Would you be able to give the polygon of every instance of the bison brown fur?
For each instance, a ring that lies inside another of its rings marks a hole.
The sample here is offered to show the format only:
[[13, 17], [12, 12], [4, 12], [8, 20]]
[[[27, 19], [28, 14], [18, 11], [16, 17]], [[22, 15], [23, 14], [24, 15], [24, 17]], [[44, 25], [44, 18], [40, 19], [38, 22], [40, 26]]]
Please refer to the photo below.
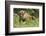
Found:
[[33, 16], [30, 15], [30, 14], [23, 10], [22, 9], [19, 13], [19, 21], [23, 20], [22, 21], [32, 20]]

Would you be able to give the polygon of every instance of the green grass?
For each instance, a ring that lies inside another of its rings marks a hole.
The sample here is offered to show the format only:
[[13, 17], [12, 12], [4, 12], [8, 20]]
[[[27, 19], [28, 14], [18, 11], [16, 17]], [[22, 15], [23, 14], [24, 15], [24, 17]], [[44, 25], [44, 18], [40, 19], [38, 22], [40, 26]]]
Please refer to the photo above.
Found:
[[19, 19], [19, 17], [18, 16], [14, 16], [14, 20], [12, 21], [14, 21], [13, 25], [14, 23], [14, 28], [23, 27], [38, 27], [39, 25], [39, 19], [32, 20], [26, 21], [23, 22], [22, 20], [20, 24]]

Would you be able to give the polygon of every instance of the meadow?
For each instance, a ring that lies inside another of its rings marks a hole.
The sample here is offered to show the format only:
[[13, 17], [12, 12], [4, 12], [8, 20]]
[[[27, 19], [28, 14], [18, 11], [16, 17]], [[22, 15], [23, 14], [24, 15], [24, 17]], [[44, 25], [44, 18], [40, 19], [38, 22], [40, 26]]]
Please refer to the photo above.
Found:
[[34, 20], [24, 21], [25, 22], [21, 21], [21, 24], [19, 21], [19, 17], [18, 16], [14, 16], [14, 27], [38, 27], [39, 25], [39, 19], [38, 18]]

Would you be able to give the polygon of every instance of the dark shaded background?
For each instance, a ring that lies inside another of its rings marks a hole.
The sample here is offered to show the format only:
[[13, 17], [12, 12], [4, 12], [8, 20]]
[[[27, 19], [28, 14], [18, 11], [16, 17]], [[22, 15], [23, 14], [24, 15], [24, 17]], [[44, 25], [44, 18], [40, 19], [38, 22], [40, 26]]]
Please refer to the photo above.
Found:
[[30, 15], [34, 16], [38, 18], [39, 16], [39, 9], [31, 9], [27, 8], [29, 9], [21, 8], [14, 8], [13, 11], [14, 9], [14, 13], [18, 14], [19, 12], [19, 11], [23, 10], [30, 14]]

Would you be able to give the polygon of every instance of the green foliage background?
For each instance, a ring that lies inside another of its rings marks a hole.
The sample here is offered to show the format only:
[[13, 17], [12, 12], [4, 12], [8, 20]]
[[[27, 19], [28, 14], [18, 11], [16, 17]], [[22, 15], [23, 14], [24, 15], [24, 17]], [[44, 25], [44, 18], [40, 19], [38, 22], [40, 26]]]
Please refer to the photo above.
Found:
[[39, 9], [31, 9], [27, 8], [29, 9], [18, 8], [14, 8], [14, 15], [15, 13], [18, 14], [20, 10], [24, 10], [25, 11], [31, 15], [37, 18], [34, 20], [24, 21], [26, 22], [21, 21], [21, 24], [19, 21], [19, 17], [17, 16], [12, 17], [14, 18], [13, 23], [14, 21], [13, 25], [14, 23], [14, 27], [18, 28], [16, 27], [38, 27], [39, 25]]

